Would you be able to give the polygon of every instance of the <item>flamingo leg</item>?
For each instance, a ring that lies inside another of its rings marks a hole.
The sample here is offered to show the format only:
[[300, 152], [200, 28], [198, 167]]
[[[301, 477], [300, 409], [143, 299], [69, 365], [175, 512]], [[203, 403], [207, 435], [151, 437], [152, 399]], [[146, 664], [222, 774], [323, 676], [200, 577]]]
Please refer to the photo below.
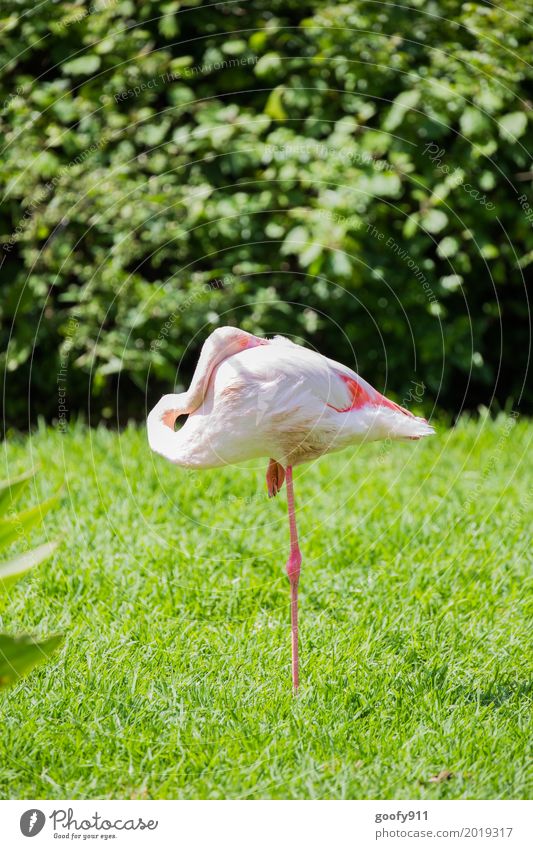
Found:
[[296, 694], [299, 684], [298, 630], [298, 587], [302, 558], [298, 542], [294, 502], [292, 466], [287, 466], [286, 473], [287, 498], [290, 534], [290, 555], [286, 565], [287, 574], [289, 578], [291, 591], [291, 638], [292, 660], [292, 678], [294, 693]]

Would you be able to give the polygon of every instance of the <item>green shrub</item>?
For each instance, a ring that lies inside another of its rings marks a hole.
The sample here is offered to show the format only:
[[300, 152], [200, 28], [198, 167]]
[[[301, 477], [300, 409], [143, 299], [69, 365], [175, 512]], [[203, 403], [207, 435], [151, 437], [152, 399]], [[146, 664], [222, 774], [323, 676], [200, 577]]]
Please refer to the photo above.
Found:
[[532, 212], [525, 194], [531, 180], [530, 42], [519, 2], [457, 4], [448, 0], [383, 7], [376, 3], [262, 2], [198, 7], [198, 2], [102, 2], [95, 13], [90, 3], [35, 5], [24, 0], [5, 12], [0, 41], [3, 70], [0, 128], [6, 135], [0, 170], [6, 188], [0, 230], [4, 254], [2, 320], [11, 422], [26, 424], [28, 387], [31, 395], [30, 419], [86, 409], [90, 391], [91, 419], [144, 414], [146, 391], [149, 403], [172, 383], [186, 383], [201, 339], [219, 323], [235, 323], [259, 333], [288, 333], [359, 369], [380, 388], [404, 398], [413, 378], [425, 383], [425, 406], [436, 403], [451, 410], [508, 398], [525, 410], [533, 394], [523, 395], [530, 325], [523, 278], [533, 255]]

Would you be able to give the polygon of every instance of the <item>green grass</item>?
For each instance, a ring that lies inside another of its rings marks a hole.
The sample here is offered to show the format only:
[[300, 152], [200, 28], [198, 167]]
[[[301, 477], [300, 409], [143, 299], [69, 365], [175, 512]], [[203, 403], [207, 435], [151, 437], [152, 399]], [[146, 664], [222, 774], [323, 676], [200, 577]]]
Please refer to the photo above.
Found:
[[[77, 427], [66, 435], [42, 429], [29, 440], [11, 439], [7, 447], [10, 475], [41, 461], [42, 469], [27, 502], [35, 503], [65, 481], [63, 504], [31, 538], [31, 543], [60, 534], [64, 541], [55, 557], [15, 587], [0, 618], [0, 630], [65, 631], [67, 644], [47, 665], [1, 696], [0, 791], [1, 798], [525, 798], [528, 794], [527, 745], [531, 704], [530, 632], [526, 600], [531, 597], [531, 541], [528, 536], [533, 498], [527, 457], [533, 425], [500, 417], [497, 421], [466, 421], [426, 442], [358, 447], [297, 470], [295, 487], [304, 562], [301, 583], [301, 693], [291, 697], [288, 583], [283, 571], [288, 545], [285, 493], [269, 502], [264, 490], [265, 463], [191, 474], [150, 454], [143, 431], [132, 428], [121, 434]], [[454, 776], [436, 784], [428, 780], [446, 768]]]

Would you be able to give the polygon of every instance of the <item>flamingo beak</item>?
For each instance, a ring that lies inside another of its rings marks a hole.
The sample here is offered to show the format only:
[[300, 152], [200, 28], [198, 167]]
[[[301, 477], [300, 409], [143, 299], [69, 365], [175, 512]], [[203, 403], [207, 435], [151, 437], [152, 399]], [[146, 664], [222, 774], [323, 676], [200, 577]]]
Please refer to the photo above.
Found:
[[174, 410], [167, 410], [161, 418], [162, 422], [168, 427], [173, 430], [176, 420], [178, 416], [178, 411]]
[[255, 336], [251, 336], [251, 338], [246, 338], [241, 341], [242, 348], [244, 350], [256, 347], [262, 345], [268, 345], [268, 340]]

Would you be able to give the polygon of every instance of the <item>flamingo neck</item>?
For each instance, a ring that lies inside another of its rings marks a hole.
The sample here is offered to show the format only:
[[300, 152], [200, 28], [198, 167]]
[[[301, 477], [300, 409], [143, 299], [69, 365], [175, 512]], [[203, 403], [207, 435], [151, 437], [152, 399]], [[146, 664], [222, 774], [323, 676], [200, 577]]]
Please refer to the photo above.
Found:
[[180, 431], [174, 431], [175, 420], [181, 415], [187, 415], [191, 410], [187, 392], [173, 395], [164, 395], [149, 414], [147, 420], [147, 431], [149, 444], [152, 450], [174, 463], [187, 466], [184, 441]]
[[185, 445], [185, 440], [181, 432], [174, 431], [174, 425], [178, 416], [193, 413], [202, 405], [207, 394], [209, 383], [217, 366], [226, 359], [247, 348], [269, 343], [237, 328], [220, 328], [212, 333], [205, 342], [189, 388], [186, 393], [164, 395], [147, 417], [147, 429], [150, 448], [172, 462], [184, 466], [199, 465], [190, 461], [190, 447]]

